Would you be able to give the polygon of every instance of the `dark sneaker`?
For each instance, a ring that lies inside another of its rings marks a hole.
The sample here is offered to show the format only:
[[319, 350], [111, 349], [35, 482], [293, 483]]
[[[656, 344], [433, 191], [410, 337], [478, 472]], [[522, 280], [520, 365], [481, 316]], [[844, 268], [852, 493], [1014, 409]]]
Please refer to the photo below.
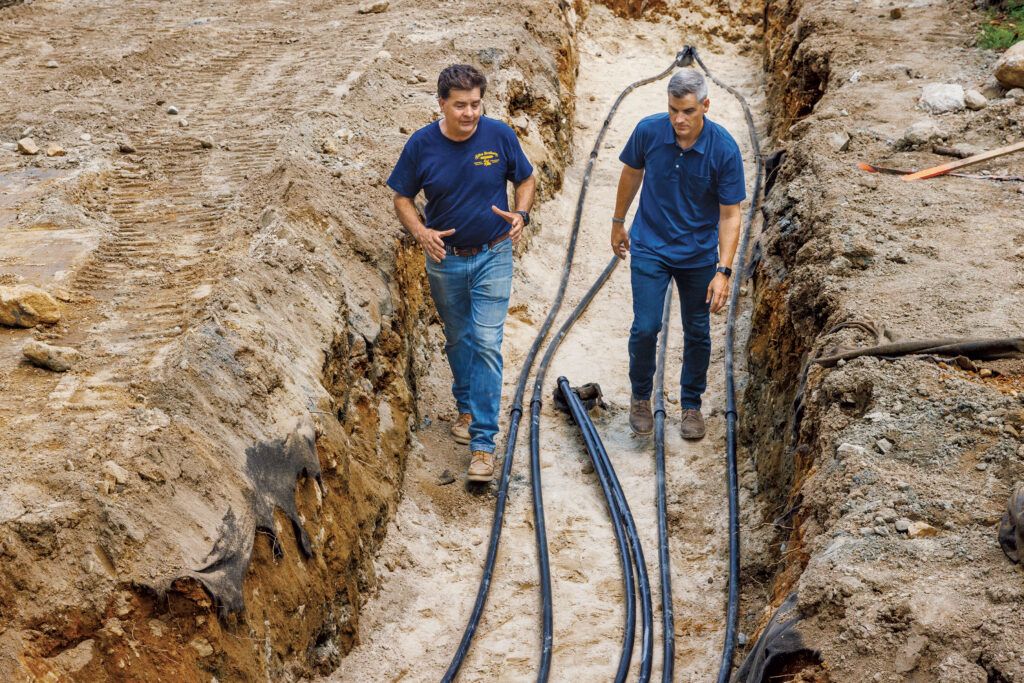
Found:
[[695, 440], [702, 439], [705, 435], [705, 425], [704, 420], [699, 410], [695, 409], [683, 409], [681, 425], [680, 429], [681, 435], [684, 439]]
[[495, 459], [493, 453], [482, 451], [472, 451], [471, 460], [468, 470], [468, 480], [475, 482], [490, 482], [494, 474]]
[[653, 415], [651, 409], [650, 400], [643, 400], [632, 397], [629, 418], [629, 423], [632, 430], [637, 436], [649, 436], [653, 431]]
[[450, 432], [455, 442], [461, 444], [469, 444], [471, 439], [469, 429], [472, 419], [472, 414], [464, 413], [459, 415], [450, 428]]

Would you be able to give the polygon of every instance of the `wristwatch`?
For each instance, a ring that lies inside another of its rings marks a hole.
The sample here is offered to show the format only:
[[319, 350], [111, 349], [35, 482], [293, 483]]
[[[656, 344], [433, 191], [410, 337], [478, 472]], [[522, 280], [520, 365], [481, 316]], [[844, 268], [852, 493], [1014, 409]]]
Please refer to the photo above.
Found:
[[728, 278], [730, 278], [732, 274], [732, 269], [728, 267], [724, 266], [718, 266], [715, 272], [723, 274]]
[[529, 212], [520, 210], [521, 211], [514, 211], [523, 217], [524, 222], [524, 226], [528, 226], [530, 222], [530, 217]]

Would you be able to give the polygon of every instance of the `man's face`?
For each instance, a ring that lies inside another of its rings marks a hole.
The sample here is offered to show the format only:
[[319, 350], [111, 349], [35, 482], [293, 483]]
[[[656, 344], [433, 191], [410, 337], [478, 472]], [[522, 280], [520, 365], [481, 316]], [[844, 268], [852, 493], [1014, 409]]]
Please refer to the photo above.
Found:
[[700, 102], [694, 94], [688, 94], [681, 98], [668, 95], [668, 106], [671, 123], [676, 135], [684, 138], [688, 137], [700, 128], [703, 117], [708, 110], [710, 102], [707, 98]]
[[457, 131], [466, 134], [471, 133], [477, 124], [482, 112], [482, 99], [479, 88], [468, 90], [451, 89], [448, 98], [439, 98], [439, 104], [448, 130], [453, 132]]

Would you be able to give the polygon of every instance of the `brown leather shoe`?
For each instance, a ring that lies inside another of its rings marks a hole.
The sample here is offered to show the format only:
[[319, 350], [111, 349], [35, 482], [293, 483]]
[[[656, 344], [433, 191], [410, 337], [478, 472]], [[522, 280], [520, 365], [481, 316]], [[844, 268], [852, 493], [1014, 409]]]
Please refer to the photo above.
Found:
[[706, 430], [704, 420], [699, 410], [695, 409], [683, 409], [680, 431], [682, 438], [692, 440], [698, 440], [704, 438]]
[[472, 420], [472, 415], [467, 413], [461, 413], [451, 426], [450, 432], [456, 443], [463, 444], [469, 444], [471, 438], [468, 430]]
[[653, 431], [653, 415], [651, 409], [650, 400], [642, 400], [632, 396], [629, 417], [629, 423], [632, 430], [637, 436], [649, 436]]
[[493, 453], [482, 451], [473, 451], [472, 454], [467, 477], [469, 481], [478, 482], [488, 482], [493, 479], [495, 459]]

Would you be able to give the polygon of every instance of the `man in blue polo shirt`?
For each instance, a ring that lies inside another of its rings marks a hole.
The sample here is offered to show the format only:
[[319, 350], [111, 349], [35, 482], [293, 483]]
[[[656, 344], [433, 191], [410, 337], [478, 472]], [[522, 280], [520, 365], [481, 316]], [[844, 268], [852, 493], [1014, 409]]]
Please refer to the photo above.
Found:
[[[455, 441], [470, 445], [469, 481], [485, 482], [492, 479], [502, 380], [501, 344], [510, 295], [513, 270], [513, 249], [528, 222], [535, 192], [534, 172], [510, 126], [482, 115], [482, 101], [486, 88], [486, 77], [470, 65], [454, 65], [442, 70], [438, 80], [438, 101], [443, 117], [415, 132], [407, 142], [387, 183], [394, 191], [394, 207], [400, 221], [423, 248], [432, 298], [444, 325], [447, 355], [454, 379], [452, 389], [459, 415], [450, 430]], [[422, 190], [426, 199], [424, 225], [412, 200]], [[508, 209], [507, 182], [515, 186], [515, 212]]]
[[[710, 105], [705, 77], [694, 69], [684, 69], [673, 76], [668, 86], [668, 112], [649, 116], [638, 123], [619, 158], [623, 163], [612, 220], [611, 247], [620, 259], [630, 253], [634, 317], [629, 343], [631, 398], [630, 426], [637, 435], [648, 435], [654, 430], [650, 402], [664, 299], [670, 281], [674, 278], [679, 292], [684, 336], [684, 351], [680, 398], [682, 410], [681, 435], [688, 439], [701, 439], [706, 431], [700, 410], [710, 356], [710, 315], [724, 307], [740, 230], [740, 204], [745, 198], [743, 166], [738, 145], [725, 129], [705, 117]], [[641, 201], [629, 235], [624, 228], [625, 215], [642, 183]]]

